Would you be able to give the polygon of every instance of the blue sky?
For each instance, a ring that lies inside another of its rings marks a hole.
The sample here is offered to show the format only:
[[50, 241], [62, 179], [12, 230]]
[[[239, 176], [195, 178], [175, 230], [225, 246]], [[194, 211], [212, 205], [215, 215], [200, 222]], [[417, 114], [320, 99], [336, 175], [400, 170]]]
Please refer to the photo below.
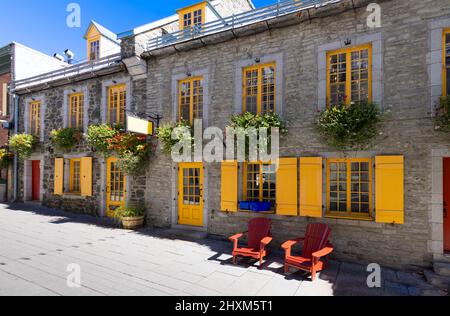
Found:
[[[0, 47], [14, 41], [21, 43], [51, 55], [56, 52], [61, 53], [68, 48], [75, 52], [75, 60], [81, 60], [85, 58], [85, 44], [82, 38], [90, 20], [94, 20], [116, 33], [122, 32], [167, 16], [174, 14], [176, 9], [199, 2], [199, 0], [13, 0], [1, 0], [0, 25]], [[78, 3], [81, 7], [81, 28], [69, 28], [66, 24], [67, 13], [66, 8], [69, 3]], [[259, 7], [277, 2], [277, 0], [254, 0], [255, 7]]]

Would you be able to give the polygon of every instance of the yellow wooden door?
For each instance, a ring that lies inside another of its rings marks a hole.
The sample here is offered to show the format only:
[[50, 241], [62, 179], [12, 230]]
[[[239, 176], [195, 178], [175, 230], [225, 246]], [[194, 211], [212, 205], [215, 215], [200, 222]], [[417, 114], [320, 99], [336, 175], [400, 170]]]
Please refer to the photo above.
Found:
[[187, 163], [179, 165], [179, 193], [178, 222], [180, 225], [199, 226], [203, 226], [203, 208], [204, 204], [203, 193], [203, 182], [204, 172], [202, 163]]
[[107, 176], [106, 199], [106, 215], [109, 217], [114, 217], [114, 211], [121, 206], [125, 206], [126, 200], [126, 181], [125, 174], [118, 169], [117, 162], [117, 158], [108, 158], [107, 161]]

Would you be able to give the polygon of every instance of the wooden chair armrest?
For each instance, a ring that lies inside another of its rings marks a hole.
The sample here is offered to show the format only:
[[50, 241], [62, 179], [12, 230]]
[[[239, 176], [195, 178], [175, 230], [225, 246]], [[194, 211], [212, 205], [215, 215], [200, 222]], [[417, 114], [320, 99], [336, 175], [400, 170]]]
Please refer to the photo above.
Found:
[[292, 247], [298, 243], [303, 242], [305, 238], [302, 237], [302, 238], [293, 239], [288, 241], [284, 243], [283, 243], [281, 247], [285, 250], [291, 249]]
[[243, 237], [243, 236], [247, 234], [247, 232], [242, 232], [244, 233], [241, 233], [234, 235], [230, 237], [229, 238], [230, 241], [234, 241], [239, 239]]
[[264, 250], [264, 249], [268, 244], [272, 242], [273, 238], [271, 237], [266, 237], [262, 239], [261, 242], [261, 249]]
[[312, 254], [313, 258], [318, 259], [325, 257], [332, 253], [334, 249], [333, 248], [332, 246], [327, 246], [321, 250], [314, 253]]

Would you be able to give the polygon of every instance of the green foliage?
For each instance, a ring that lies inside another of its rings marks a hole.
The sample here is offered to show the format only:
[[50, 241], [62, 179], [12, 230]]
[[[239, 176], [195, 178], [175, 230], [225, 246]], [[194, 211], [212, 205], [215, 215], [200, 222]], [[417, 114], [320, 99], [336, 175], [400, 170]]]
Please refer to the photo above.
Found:
[[152, 149], [151, 143], [146, 136], [139, 135], [127, 132], [121, 132], [116, 126], [115, 128], [105, 124], [101, 125], [94, 125], [89, 127], [87, 139], [88, 144], [96, 150], [106, 156], [110, 156], [114, 154], [118, 154], [118, 168], [127, 175], [136, 175], [142, 172], [145, 167], [145, 164], [151, 153]]
[[110, 126], [106, 124], [100, 125], [93, 125], [89, 126], [87, 136], [87, 143], [94, 149], [102, 154], [107, 155], [110, 153], [109, 148], [109, 140], [111, 139], [119, 133], [119, 130]]
[[57, 148], [61, 150], [69, 150], [76, 146], [81, 140], [83, 136], [83, 134], [81, 130], [74, 128], [62, 128], [64, 129], [53, 130], [51, 133], [51, 141], [53, 145]]
[[288, 131], [284, 122], [283, 122], [278, 114], [271, 112], [264, 115], [253, 114], [247, 111], [246, 113], [238, 115], [234, 115], [231, 120], [231, 124], [228, 126], [236, 129], [241, 128], [245, 129], [252, 128], [258, 129], [261, 128], [279, 128], [280, 134], [285, 135]]
[[[165, 154], [170, 155], [174, 146], [180, 142], [191, 142], [194, 147], [194, 138], [193, 136], [194, 132], [194, 128], [190, 123], [186, 121], [182, 121], [175, 124], [167, 124], [157, 129], [156, 133], [157, 139], [161, 142], [162, 146], [162, 150]], [[190, 137], [187, 139], [185, 139], [185, 135], [182, 133], [177, 133], [173, 139], [172, 137], [173, 131], [177, 128], [184, 128], [182, 127], [188, 128], [190, 132]]]
[[317, 128], [320, 133], [328, 144], [340, 150], [351, 149], [358, 149], [367, 148], [371, 139], [375, 137], [378, 133], [378, 124], [381, 120], [381, 114], [377, 105], [370, 102], [360, 102], [348, 105], [332, 106], [321, 112], [317, 124]]
[[114, 215], [116, 219], [120, 220], [123, 218], [132, 217], [140, 217], [145, 215], [145, 207], [137, 206], [130, 206], [126, 207], [119, 207], [119, 208], [115, 210], [115, 214]]
[[3, 168], [8, 168], [8, 167], [12, 162], [14, 158], [14, 154], [8, 151], [7, 149], [3, 148], [1, 149], [0, 150], [0, 167]]
[[438, 130], [446, 132], [450, 132], [450, 97], [446, 96], [447, 97], [441, 97], [440, 100], [439, 104], [436, 110], [436, 130]]
[[37, 142], [37, 140], [35, 136], [27, 134], [17, 134], [13, 136], [10, 139], [8, 144], [11, 150], [15, 152], [22, 161], [27, 159], [32, 155], [33, 151], [34, 148]]
[[[262, 143], [267, 149], [268, 147], [270, 153], [272, 135], [271, 128], [278, 128], [281, 135], [286, 135], [288, 131], [285, 124], [277, 113], [270, 112], [263, 115], [255, 114], [246, 111], [246, 113], [235, 115], [231, 118], [231, 123], [228, 127], [234, 129], [238, 135], [245, 136], [246, 143], [245, 144], [245, 149], [246, 159], [249, 159], [250, 145], [250, 129], [257, 131], [261, 128], [267, 128], [267, 137], [262, 138], [263, 136], [259, 134], [258, 139], [257, 150]], [[236, 146], [238, 145], [236, 142]]]

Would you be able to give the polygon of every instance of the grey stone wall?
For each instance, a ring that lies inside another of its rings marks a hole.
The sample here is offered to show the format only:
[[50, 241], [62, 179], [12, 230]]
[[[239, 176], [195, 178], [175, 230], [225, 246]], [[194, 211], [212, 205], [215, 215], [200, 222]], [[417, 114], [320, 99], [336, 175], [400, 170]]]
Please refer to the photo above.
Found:
[[[103, 201], [106, 184], [104, 175], [106, 167], [103, 157], [93, 152], [84, 140], [70, 151], [63, 152], [55, 149], [51, 152], [50, 134], [52, 130], [62, 128], [65, 102], [64, 91], [68, 89], [74, 89], [78, 92], [83, 87], [87, 87], [89, 103], [84, 106], [88, 113], [88, 125], [102, 123], [102, 112], [101, 107], [103, 95], [102, 90], [105, 82], [119, 81], [124, 78], [124, 73], [120, 73], [83, 81], [56, 88], [51, 88], [37, 93], [20, 96], [20, 109], [19, 132], [25, 132], [25, 110], [27, 102], [33, 99], [42, 100], [45, 108], [43, 141], [37, 146], [33, 155], [42, 159], [44, 168], [41, 190], [43, 194], [42, 203], [47, 206], [61, 209], [76, 213], [89, 214], [99, 216], [103, 213], [104, 201]], [[54, 196], [54, 158], [70, 158], [88, 156], [93, 157], [93, 197], [85, 197], [70, 195]], [[130, 202], [144, 202], [145, 193], [145, 176], [131, 181], [128, 193]], [[137, 94], [131, 96], [131, 110], [135, 110], [135, 105], [142, 106], [145, 101], [145, 83], [136, 82], [131, 90], [136, 89]], [[24, 200], [24, 162], [20, 162], [19, 167], [19, 200]]]
[[[386, 115], [382, 128], [382, 134], [375, 140], [368, 156], [396, 154], [405, 156], [405, 183], [406, 225], [390, 225], [364, 221], [335, 219], [313, 219], [268, 215], [274, 222], [275, 247], [288, 238], [301, 236], [309, 222], [323, 222], [329, 224], [333, 230], [332, 241], [336, 247], [335, 257], [342, 259], [366, 263], [375, 262], [395, 267], [426, 266], [431, 263], [432, 257], [429, 242], [432, 238], [429, 224], [432, 180], [431, 171], [432, 150], [436, 148], [450, 149], [449, 136], [435, 131], [430, 111], [429, 79], [427, 74], [428, 34], [427, 23], [431, 20], [450, 15], [450, 3], [446, 0], [391, 0], [378, 2], [382, 9], [382, 28], [374, 30], [368, 29], [366, 22], [368, 14], [365, 6], [348, 10], [338, 15], [326, 16], [302, 23], [198, 49], [166, 56], [155, 57], [148, 60], [147, 101], [147, 112], [160, 112], [168, 120], [173, 117], [172, 108], [172, 79], [174, 70], [184, 67], [192, 71], [199, 69], [209, 69], [209, 88], [211, 99], [208, 111], [209, 125], [225, 128], [234, 112], [236, 66], [241, 61], [281, 53], [283, 60], [283, 116], [288, 125], [289, 135], [281, 141], [281, 154], [285, 157], [299, 156], [356, 157], [362, 154], [353, 152], [337, 152], [323, 143], [313, 128], [317, 113], [318, 96], [319, 48], [329, 43], [380, 32], [382, 44], [382, 108]], [[169, 158], [163, 156], [153, 161], [148, 174], [147, 195], [150, 199], [148, 216], [152, 225], [168, 227], [173, 223], [172, 208], [177, 198], [171, 189], [176, 180], [171, 173], [174, 167]], [[224, 237], [245, 230], [248, 219], [256, 215], [244, 213], [229, 214], [220, 212], [220, 164], [208, 165], [208, 233]]]

